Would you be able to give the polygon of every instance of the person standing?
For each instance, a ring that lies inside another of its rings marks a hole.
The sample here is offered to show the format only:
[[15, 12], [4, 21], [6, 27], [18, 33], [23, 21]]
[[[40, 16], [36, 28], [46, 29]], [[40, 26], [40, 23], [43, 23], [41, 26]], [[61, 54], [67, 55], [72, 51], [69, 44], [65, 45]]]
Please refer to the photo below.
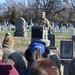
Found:
[[51, 26], [49, 20], [46, 18], [45, 13], [46, 12], [41, 12], [41, 16], [38, 26], [43, 26], [45, 31], [45, 39], [48, 39], [48, 33], [49, 29]]
[[26, 66], [21, 54], [14, 49], [14, 39], [10, 33], [6, 33], [2, 44], [3, 50], [2, 62], [7, 63], [8, 63], [14, 66], [19, 73], [20, 73], [21, 70], [25, 68], [26, 68]]

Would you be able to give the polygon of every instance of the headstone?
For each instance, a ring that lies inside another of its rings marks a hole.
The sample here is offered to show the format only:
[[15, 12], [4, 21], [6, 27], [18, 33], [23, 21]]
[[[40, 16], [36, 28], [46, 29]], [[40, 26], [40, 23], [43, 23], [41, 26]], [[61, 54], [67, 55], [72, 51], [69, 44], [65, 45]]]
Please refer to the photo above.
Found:
[[50, 41], [50, 47], [55, 47], [55, 35], [53, 34], [48, 34], [48, 38]]
[[75, 35], [73, 35], [71, 40], [73, 41], [73, 49], [75, 52]]
[[4, 28], [7, 28], [7, 25], [5, 21], [4, 22]]
[[0, 25], [0, 32], [1, 30], [1, 23]]
[[63, 25], [61, 28], [60, 26], [60, 32], [63, 33], [64, 33], [65, 29]]
[[44, 39], [44, 28], [41, 26], [32, 26], [31, 38], [31, 42], [33, 42], [37, 41], [41, 39]]
[[12, 25], [10, 23], [8, 26], [8, 30], [11, 30], [12, 29]]
[[60, 58], [63, 59], [72, 59], [73, 57], [73, 42], [70, 40], [64, 40], [60, 41]]
[[30, 21], [31, 21], [29, 27], [29, 31], [31, 32], [33, 24], [32, 22], [32, 18]]
[[52, 22], [52, 27], [51, 25], [52, 29], [54, 26], [54, 22]]
[[57, 24], [56, 29], [56, 31], [59, 30], [59, 26]]
[[20, 17], [16, 20], [15, 33], [14, 31], [14, 36], [26, 37], [27, 35], [27, 34], [25, 30], [25, 22], [26, 22], [24, 18]]
[[27, 29], [28, 25], [28, 22], [25, 22], [25, 26]]
[[60, 42], [60, 60], [64, 67], [64, 75], [69, 75], [68, 68], [70, 62], [73, 57], [73, 42], [70, 40], [63, 40], [61, 41]]
[[4, 25], [1, 25], [1, 30], [4, 31]]
[[29, 31], [30, 33], [32, 29], [32, 25], [29, 25]]
[[70, 23], [68, 23], [68, 27], [72, 27], [74, 26]]
[[68, 31], [70, 35], [74, 35], [74, 28], [73, 27], [69, 27], [68, 30]]
[[56, 30], [56, 27], [53, 27], [52, 29], [52, 33], [53, 31], [55, 34]]

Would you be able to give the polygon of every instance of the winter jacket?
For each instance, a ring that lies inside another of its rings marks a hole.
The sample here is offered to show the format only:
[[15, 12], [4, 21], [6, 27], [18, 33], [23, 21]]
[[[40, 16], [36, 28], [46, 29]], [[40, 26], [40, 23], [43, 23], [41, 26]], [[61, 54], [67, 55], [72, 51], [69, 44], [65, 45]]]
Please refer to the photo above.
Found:
[[20, 53], [16, 52], [14, 49], [4, 48], [3, 53], [2, 62], [10, 63], [11, 64], [16, 68], [19, 73], [20, 73], [21, 70], [25, 68], [26, 68], [25, 62], [24, 61]]

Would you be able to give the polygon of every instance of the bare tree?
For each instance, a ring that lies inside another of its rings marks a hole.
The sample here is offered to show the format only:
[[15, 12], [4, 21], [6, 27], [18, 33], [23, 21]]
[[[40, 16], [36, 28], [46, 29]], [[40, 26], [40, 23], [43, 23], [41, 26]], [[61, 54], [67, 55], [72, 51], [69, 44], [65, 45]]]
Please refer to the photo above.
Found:
[[33, 9], [36, 14], [37, 15], [40, 10], [43, 11], [45, 11], [47, 16], [52, 16], [64, 10], [64, 7], [61, 1], [62, 0], [35, 0], [33, 4]]
[[75, 12], [75, 0], [70, 0], [71, 2], [71, 4]]

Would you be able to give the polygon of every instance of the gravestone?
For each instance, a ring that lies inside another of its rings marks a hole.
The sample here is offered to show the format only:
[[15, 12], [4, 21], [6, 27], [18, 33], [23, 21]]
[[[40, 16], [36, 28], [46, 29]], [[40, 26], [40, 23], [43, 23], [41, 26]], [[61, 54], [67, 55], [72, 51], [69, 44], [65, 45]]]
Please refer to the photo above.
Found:
[[1, 23], [0, 25], [0, 32], [1, 30]]
[[52, 29], [52, 33], [53, 31], [55, 34], [56, 30], [56, 27], [53, 27]]
[[53, 25], [51, 26], [53, 29], [54, 25], [54, 22], [50, 23]]
[[73, 41], [73, 49], [75, 52], [75, 35], [73, 35], [71, 40]]
[[26, 22], [24, 18], [23, 17], [19, 17], [16, 21], [15, 32], [14, 31], [14, 36], [26, 37], [27, 35], [27, 33], [25, 31], [25, 23], [26, 25], [25, 21]]
[[10, 23], [8, 26], [8, 30], [11, 30], [12, 29], [12, 25]]
[[29, 30], [31, 32], [33, 24], [32, 22], [32, 18], [30, 21]]
[[73, 42], [70, 40], [64, 40], [60, 41], [60, 58], [65, 59], [72, 59], [73, 57]]
[[48, 34], [48, 40], [50, 40], [50, 47], [55, 47], [55, 35], [53, 34]]
[[72, 27], [74, 26], [70, 23], [68, 23], [68, 27]]
[[5, 21], [4, 22], [4, 28], [7, 28], [7, 25]]
[[73, 27], [69, 27], [68, 30], [68, 31], [70, 35], [74, 35], [74, 28]]
[[73, 42], [70, 40], [64, 40], [60, 41], [60, 60], [64, 67], [64, 75], [69, 75], [68, 71], [68, 67], [70, 62], [73, 57]]
[[31, 37], [31, 42], [33, 42], [37, 41], [41, 39], [44, 39], [44, 28], [41, 26], [32, 26]]
[[59, 30], [59, 26], [57, 24], [56, 29], [56, 31]]
[[65, 29], [63, 25], [61, 28], [60, 26], [60, 32], [63, 33], [64, 33]]
[[4, 31], [4, 25], [1, 25], [1, 30]]

